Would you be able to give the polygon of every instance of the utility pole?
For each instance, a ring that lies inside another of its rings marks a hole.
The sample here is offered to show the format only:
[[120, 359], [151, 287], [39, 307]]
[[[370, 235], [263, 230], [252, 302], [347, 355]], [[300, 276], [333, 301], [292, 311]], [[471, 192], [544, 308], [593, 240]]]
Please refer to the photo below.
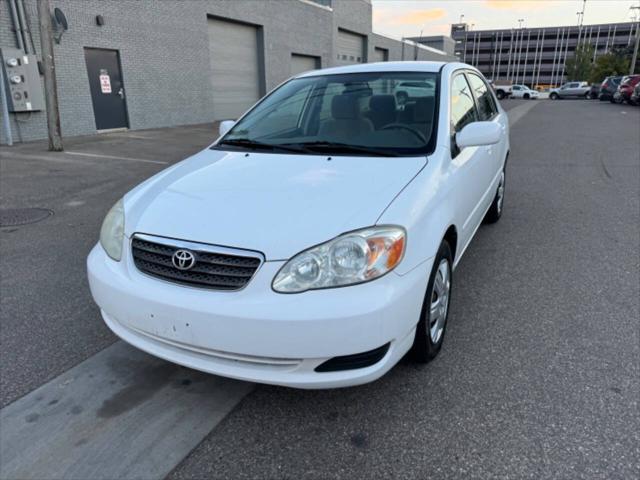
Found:
[[52, 33], [52, 26], [50, 4], [50, 0], [37, 0], [37, 7], [41, 45], [41, 49], [44, 72], [44, 78], [45, 100], [50, 151], [63, 151], [57, 91], [57, 84], [55, 68]]
[[[635, 34], [636, 34], [634, 51], [632, 59], [630, 66], [630, 70], [629, 74], [632, 75], [634, 74], [637, 60], [640, 43], [640, 16], [636, 24]], [[634, 6], [630, 9], [640, 11], [640, 6]]]

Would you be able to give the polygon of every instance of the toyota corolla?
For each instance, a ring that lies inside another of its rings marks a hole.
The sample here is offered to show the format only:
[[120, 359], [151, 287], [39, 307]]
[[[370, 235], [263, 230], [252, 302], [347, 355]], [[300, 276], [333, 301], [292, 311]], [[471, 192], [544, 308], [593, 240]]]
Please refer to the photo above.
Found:
[[[462, 63], [400, 62], [341, 67], [304, 73], [283, 83], [235, 122], [222, 122], [219, 139], [203, 151], [153, 176], [125, 195], [106, 215], [98, 243], [87, 258], [90, 289], [107, 325], [122, 339], [153, 355], [198, 370], [239, 379], [305, 388], [330, 388], [365, 383], [383, 376], [408, 352], [415, 361], [426, 362], [438, 355], [445, 335], [455, 269], [481, 223], [498, 221], [503, 211], [506, 163], [509, 150], [508, 118], [481, 73]], [[414, 85], [400, 104], [395, 94], [400, 85]]]

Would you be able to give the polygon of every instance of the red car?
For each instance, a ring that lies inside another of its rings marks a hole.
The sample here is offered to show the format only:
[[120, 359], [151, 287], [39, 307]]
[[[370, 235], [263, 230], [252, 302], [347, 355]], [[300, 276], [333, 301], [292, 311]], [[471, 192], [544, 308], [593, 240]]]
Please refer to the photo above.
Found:
[[614, 95], [614, 99], [617, 103], [621, 103], [624, 101], [630, 102], [630, 98], [633, 93], [635, 87], [640, 81], [640, 75], [629, 75], [631, 76], [624, 77], [617, 90], [616, 94]]

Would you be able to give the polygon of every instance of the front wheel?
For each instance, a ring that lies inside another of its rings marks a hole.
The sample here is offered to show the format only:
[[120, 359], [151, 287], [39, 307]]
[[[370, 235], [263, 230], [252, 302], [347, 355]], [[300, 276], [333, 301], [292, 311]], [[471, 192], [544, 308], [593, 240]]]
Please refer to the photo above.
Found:
[[529, 99], [530, 97], [530, 95], [528, 94], [524, 94], [523, 98], [525, 99]]
[[496, 223], [501, 217], [503, 211], [505, 190], [506, 180], [506, 171], [504, 168], [501, 173], [500, 179], [496, 193], [492, 203], [490, 207], [485, 216], [485, 223]]
[[449, 310], [452, 280], [452, 256], [449, 244], [443, 240], [436, 255], [430, 276], [420, 318], [411, 352], [412, 358], [421, 363], [426, 363], [436, 357], [440, 350], [443, 342]]
[[500, 100], [501, 100], [505, 98], [505, 94], [502, 90], [498, 90], [496, 93], [497, 98]]

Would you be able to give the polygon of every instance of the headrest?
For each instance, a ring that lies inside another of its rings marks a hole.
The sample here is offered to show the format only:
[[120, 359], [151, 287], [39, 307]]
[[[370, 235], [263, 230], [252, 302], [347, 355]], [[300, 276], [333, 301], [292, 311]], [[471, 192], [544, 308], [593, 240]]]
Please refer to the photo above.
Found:
[[369, 106], [372, 111], [381, 112], [395, 112], [396, 106], [396, 100], [394, 95], [375, 95], [370, 98]]
[[414, 115], [414, 122], [419, 123], [429, 122], [433, 120], [433, 116], [435, 101], [434, 97], [430, 96], [431, 97], [425, 97], [417, 98], [413, 111]]
[[344, 94], [352, 94], [358, 97], [368, 97], [372, 96], [373, 92], [367, 83], [363, 82], [353, 82], [345, 84], [345, 89], [341, 92]]
[[332, 115], [334, 119], [353, 119], [358, 117], [358, 104], [356, 96], [349, 94], [341, 94], [333, 97], [332, 102]]

